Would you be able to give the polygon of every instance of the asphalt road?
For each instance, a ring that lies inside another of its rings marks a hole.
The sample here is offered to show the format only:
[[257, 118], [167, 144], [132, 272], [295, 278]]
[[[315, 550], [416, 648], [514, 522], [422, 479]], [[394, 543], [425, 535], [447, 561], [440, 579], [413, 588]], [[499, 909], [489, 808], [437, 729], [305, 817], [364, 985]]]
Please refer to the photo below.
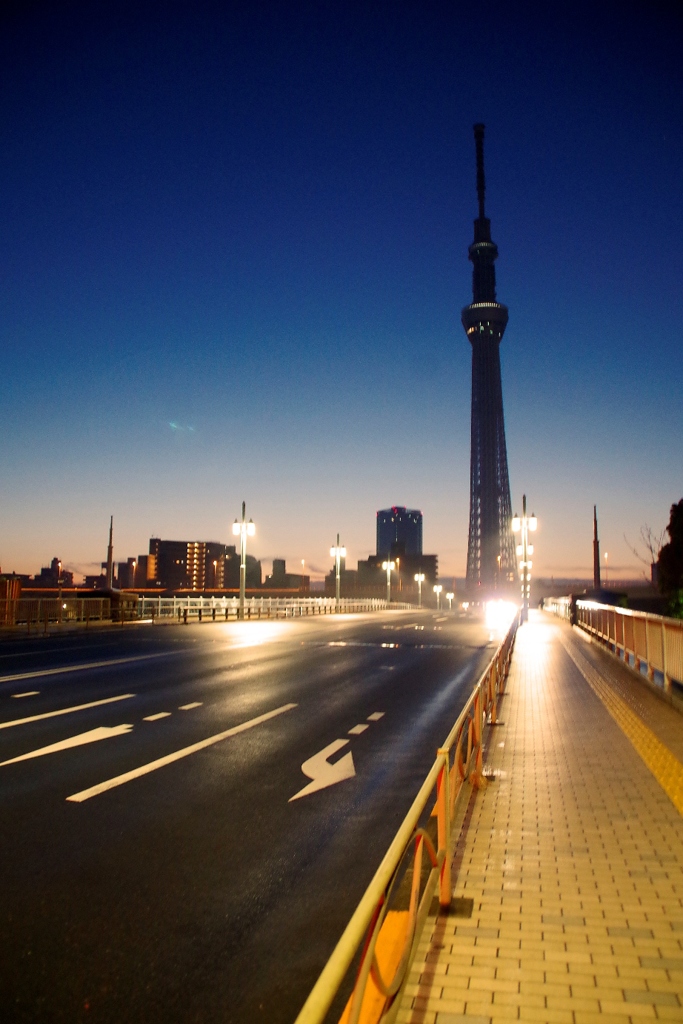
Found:
[[433, 612], [390, 613], [309, 619], [184, 626], [136, 626], [0, 643], [0, 1018], [5, 1022], [284, 1022], [293, 1021], [397, 829], [449, 729], [492, 652], [489, 632], [481, 622]]

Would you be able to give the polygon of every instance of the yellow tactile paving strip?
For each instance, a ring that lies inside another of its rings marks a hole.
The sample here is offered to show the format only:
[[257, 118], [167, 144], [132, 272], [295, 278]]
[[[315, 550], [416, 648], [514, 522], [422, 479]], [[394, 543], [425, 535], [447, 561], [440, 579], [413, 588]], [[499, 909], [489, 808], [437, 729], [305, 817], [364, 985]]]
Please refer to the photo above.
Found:
[[660, 1019], [683, 1022], [683, 819], [558, 640], [563, 628], [537, 615], [519, 632], [508, 688], [488, 759], [498, 779], [475, 796], [468, 829], [455, 856], [460, 863], [453, 894], [474, 900], [473, 918], [443, 917], [429, 922], [398, 1017], [400, 1024], [484, 1024], [513, 1020], [567, 1024], [632, 1024]]
[[577, 666], [588, 683], [637, 750], [643, 760], [677, 808], [683, 815], [683, 765], [673, 754], [629, 707], [600, 676], [574, 644], [560, 633], [560, 638], [567, 652]]

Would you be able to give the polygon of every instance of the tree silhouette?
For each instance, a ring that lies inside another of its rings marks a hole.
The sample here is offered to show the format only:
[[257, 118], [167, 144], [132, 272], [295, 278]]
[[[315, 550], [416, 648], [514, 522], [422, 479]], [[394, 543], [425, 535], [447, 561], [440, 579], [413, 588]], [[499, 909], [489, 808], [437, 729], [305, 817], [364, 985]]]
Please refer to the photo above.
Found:
[[666, 529], [671, 540], [661, 548], [658, 563], [658, 579], [661, 592], [670, 599], [672, 613], [679, 615], [683, 614], [683, 498], [678, 503], [671, 506], [669, 523]]

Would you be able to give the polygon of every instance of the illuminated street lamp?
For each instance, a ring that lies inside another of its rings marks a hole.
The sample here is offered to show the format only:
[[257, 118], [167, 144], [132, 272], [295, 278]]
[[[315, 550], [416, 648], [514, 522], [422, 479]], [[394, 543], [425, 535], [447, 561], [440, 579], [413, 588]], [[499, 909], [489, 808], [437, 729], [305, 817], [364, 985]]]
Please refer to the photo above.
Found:
[[341, 559], [346, 557], [346, 548], [340, 545], [340, 537], [338, 533], [336, 546], [330, 547], [330, 555], [335, 558], [336, 582], [336, 596], [335, 609], [336, 613], [340, 613], [341, 581]]
[[242, 504], [242, 518], [240, 523], [236, 518], [232, 528], [233, 535], [240, 537], [240, 587], [239, 610], [238, 615], [239, 619], [244, 619], [244, 614], [246, 583], [246, 554], [247, 536], [254, 536], [255, 532], [255, 525], [252, 520], [246, 521], [246, 506], [244, 501]]
[[418, 608], [422, 608], [422, 584], [425, 579], [425, 573], [419, 573], [414, 576], [415, 581], [418, 583]]
[[537, 530], [537, 519], [533, 514], [527, 517], [526, 506], [526, 495], [523, 495], [523, 514], [521, 518], [517, 515], [513, 516], [512, 525], [513, 533], [521, 533], [521, 544], [517, 544], [516, 551], [517, 555], [520, 559], [519, 566], [520, 570], [522, 605], [520, 621], [525, 623], [528, 619], [528, 615], [532, 561], [529, 556], [533, 555], [533, 546], [529, 542], [528, 534]]
[[449, 611], [452, 611], [452, 602], [455, 596], [454, 592], [449, 592], [445, 594], [446, 598], [449, 602]]
[[435, 592], [437, 601], [437, 610], [440, 610], [440, 596], [443, 589], [442, 585], [437, 584], [433, 586], [433, 591]]
[[386, 570], [387, 578], [387, 595], [386, 599], [388, 604], [390, 603], [391, 599], [391, 573], [395, 566], [395, 561], [384, 561], [382, 564], [382, 569]]

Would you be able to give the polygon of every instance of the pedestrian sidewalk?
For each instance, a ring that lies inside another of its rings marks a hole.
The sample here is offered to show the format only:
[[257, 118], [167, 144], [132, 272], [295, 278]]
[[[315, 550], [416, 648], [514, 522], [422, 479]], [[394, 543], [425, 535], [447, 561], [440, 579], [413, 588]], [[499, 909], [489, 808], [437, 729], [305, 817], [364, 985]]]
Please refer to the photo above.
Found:
[[494, 778], [483, 790], [473, 792], [454, 855], [454, 914], [429, 918], [397, 1019], [403, 1024], [486, 1024], [514, 1020], [555, 1024], [624, 1024], [657, 1020], [683, 1021], [683, 716], [656, 696], [627, 669], [558, 619], [537, 611], [518, 632], [507, 689], [499, 714], [503, 724], [490, 731], [486, 772]]

